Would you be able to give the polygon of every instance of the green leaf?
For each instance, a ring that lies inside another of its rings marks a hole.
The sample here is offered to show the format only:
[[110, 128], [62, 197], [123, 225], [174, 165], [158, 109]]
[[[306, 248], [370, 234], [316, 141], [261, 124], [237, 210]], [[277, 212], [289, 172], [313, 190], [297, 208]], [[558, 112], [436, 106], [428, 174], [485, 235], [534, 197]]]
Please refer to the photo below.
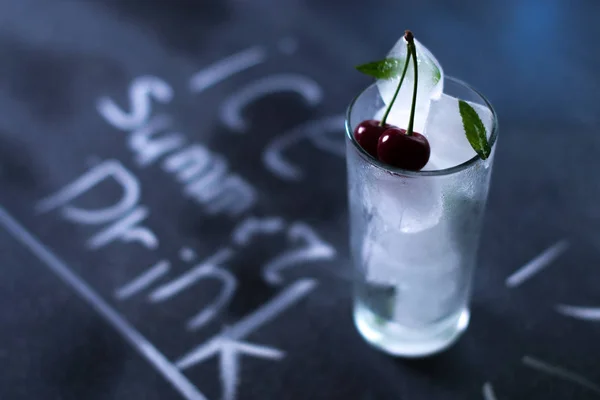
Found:
[[487, 135], [485, 127], [475, 110], [466, 102], [462, 100], [459, 100], [459, 109], [467, 139], [477, 154], [484, 160], [488, 158], [491, 152], [491, 148], [487, 139]]
[[406, 61], [405, 59], [395, 58], [387, 58], [382, 60], [372, 62], [360, 65], [356, 67], [357, 70], [365, 74], [373, 77], [377, 79], [389, 79], [397, 77], [401, 72], [403, 68]]
[[434, 71], [433, 82], [434, 85], [438, 83], [440, 81], [441, 77], [441, 73], [438, 67], [434, 65], [435, 69]]

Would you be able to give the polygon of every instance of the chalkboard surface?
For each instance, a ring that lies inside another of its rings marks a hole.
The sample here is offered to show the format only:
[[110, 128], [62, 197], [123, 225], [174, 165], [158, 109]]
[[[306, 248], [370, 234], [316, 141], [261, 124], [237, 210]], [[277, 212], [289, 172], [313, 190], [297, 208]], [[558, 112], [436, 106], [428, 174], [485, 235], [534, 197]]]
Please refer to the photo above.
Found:
[[[132, 1], [18, 0], [0, 5], [0, 256], [2, 271], [0, 282], [0, 399], [314, 399], [600, 399], [600, 276], [599, 149], [597, 92], [600, 58], [596, 50], [598, 3], [536, 0], [500, 2], [422, 2], [300, 1]], [[474, 292], [472, 324], [464, 337], [445, 354], [419, 361], [396, 360], [371, 348], [357, 335], [351, 320], [350, 264], [348, 259], [346, 185], [342, 123], [347, 103], [369, 81], [353, 70], [354, 65], [384, 55], [405, 28], [411, 28], [442, 62], [446, 72], [472, 83], [490, 98], [500, 116], [500, 139]]]

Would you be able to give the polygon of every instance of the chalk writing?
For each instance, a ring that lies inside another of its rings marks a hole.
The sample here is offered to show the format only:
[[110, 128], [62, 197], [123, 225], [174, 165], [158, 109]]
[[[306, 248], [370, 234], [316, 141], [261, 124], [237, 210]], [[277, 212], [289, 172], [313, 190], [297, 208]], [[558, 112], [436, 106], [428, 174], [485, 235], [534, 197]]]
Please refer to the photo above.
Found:
[[212, 156], [209, 151], [203, 146], [196, 144], [194, 144], [166, 159], [163, 164], [163, 169], [168, 172], [175, 174], [177, 179], [181, 182], [187, 182], [199, 174], [205, 172], [211, 163]]
[[556, 308], [558, 312], [566, 316], [578, 319], [589, 321], [600, 322], [600, 307], [584, 307], [560, 304]]
[[518, 286], [549, 265], [557, 258], [568, 249], [569, 245], [565, 239], [556, 243], [519, 269], [506, 279], [506, 286], [513, 288]]
[[260, 79], [245, 86], [225, 100], [221, 108], [220, 115], [222, 121], [231, 131], [242, 133], [247, 129], [247, 125], [241, 114], [242, 111], [245, 107], [263, 97], [276, 93], [285, 92], [294, 92], [300, 95], [309, 106], [317, 106], [321, 101], [323, 96], [321, 87], [313, 80], [305, 76], [296, 74], [277, 74]]
[[335, 250], [332, 246], [321, 240], [317, 234], [308, 225], [298, 222], [293, 224], [288, 230], [288, 238], [294, 242], [304, 242], [304, 247], [287, 251], [267, 263], [263, 268], [263, 278], [268, 282], [275, 285], [281, 284], [283, 280], [280, 274], [282, 270], [290, 268], [297, 265], [320, 260], [329, 260], [334, 258], [336, 254]]
[[[288, 150], [305, 139], [309, 140], [314, 146], [329, 153], [342, 157], [344, 156], [345, 148], [344, 137], [342, 133], [344, 121], [344, 116], [339, 115], [308, 122], [287, 132], [276, 138], [267, 146], [263, 152], [262, 157], [263, 162], [269, 171], [282, 179], [292, 181], [298, 181], [302, 179], [303, 175], [300, 169], [285, 158], [283, 152]], [[333, 137], [330, 133], [335, 133], [338, 138]]]
[[131, 110], [129, 113], [124, 111], [111, 99], [107, 97], [101, 97], [97, 103], [97, 110], [110, 124], [121, 130], [128, 130], [135, 129], [147, 120], [151, 112], [151, 98], [161, 103], [168, 103], [173, 99], [174, 93], [170, 85], [163, 80], [153, 76], [140, 76], [133, 81], [130, 87], [129, 93], [131, 105]]
[[212, 215], [220, 213], [226, 213], [232, 216], [237, 216], [249, 210], [256, 203], [256, 193], [254, 188], [240, 177], [236, 175], [227, 175], [228, 165], [222, 156], [215, 156], [205, 172], [206, 173], [185, 185], [185, 194], [198, 202], [206, 206], [206, 212]]
[[266, 55], [265, 51], [261, 46], [256, 46], [248, 49], [212, 64], [193, 75], [189, 83], [190, 90], [194, 92], [201, 92], [230, 77], [245, 70], [264, 62]]
[[553, 365], [530, 356], [527, 355], [522, 358], [522, 363], [526, 366], [531, 368], [576, 384], [589, 390], [600, 396], [600, 387], [578, 374], [568, 370], [562, 367]]
[[124, 300], [147, 288], [156, 281], [168, 273], [170, 266], [170, 261], [162, 260], [153, 265], [153, 266], [130, 282], [115, 291], [115, 297], [120, 300]]
[[491, 383], [487, 382], [483, 385], [482, 392], [484, 400], [497, 400], [492, 386]]
[[152, 292], [149, 297], [152, 302], [158, 302], [166, 300], [176, 295], [187, 288], [203, 279], [211, 278], [214, 279], [219, 279], [223, 282], [224, 290], [219, 304], [222, 304], [233, 292], [235, 288], [235, 278], [226, 270], [219, 266], [226, 262], [231, 258], [233, 254], [232, 250], [228, 248], [218, 250], [215, 254], [174, 280], [163, 285]]
[[162, 169], [166, 172], [172, 174], [176, 180], [183, 185], [183, 193], [205, 208], [209, 215], [225, 214], [235, 217], [251, 209], [257, 201], [257, 194], [253, 186], [237, 174], [230, 172], [228, 163], [223, 156], [216, 154], [199, 144], [187, 144], [185, 136], [181, 133], [171, 131], [163, 133], [171, 128], [173, 121], [166, 115], [162, 114], [151, 117], [152, 109], [150, 98], [155, 98], [164, 103], [172, 101], [173, 91], [167, 83], [155, 77], [141, 77], [134, 80], [131, 85], [130, 92], [133, 110], [129, 113], [120, 110], [113, 101], [107, 98], [100, 98], [97, 107], [99, 112], [113, 127], [125, 131], [130, 131], [127, 142], [129, 148], [134, 154], [134, 159], [139, 167], [146, 168], [163, 158]]
[[252, 216], [249, 216], [236, 226], [232, 235], [232, 241], [238, 245], [247, 245], [253, 237], [259, 234], [274, 234], [284, 229], [284, 222], [282, 218], [278, 217], [269, 217], [260, 219]]
[[122, 218], [95, 235], [88, 241], [87, 247], [94, 250], [102, 247], [110, 243], [115, 240], [120, 239], [124, 242], [139, 242], [149, 249], [154, 249], [158, 247], [158, 240], [154, 234], [147, 228], [138, 225], [145, 220], [149, 213], [148, 208], [140, 206], [136, 208]]
[[174, 365], [181, 370], [190, 368], [215, 356], [219, 356], [221, 380], [223, 389], [223, 400], [235, 400], [236, 384], [239, 379], [239, 372], [238, 361], [239, 355], [247, 355], [267, 359], [280, 359], [284, 353], [278, 349], [242, 342], [243, 339], [262, 326], [272, 320], [312, 291], [317, 284], [313, 279], [303, 279], [289, 286], [274, 298], [251, 314], [245, 317], [216, 336], [182, 356]]
[[0, 206], [0, 224], [12, 234], [18, 241], [32, 252], [48, 268], [74, 290], [79, 296], [96, 310], [99, 314], [103, 318], [131, 344], [133, 348], [153, 366], [186, 400], [208, 400], [156, 347], [145, 338], [119, 314], [114, 310], [91, 288], [75, 274], [71, 271], [67, 265], [37, 239], [24, 228]]
[[113, 206], [98, 210], [87, 210], [78, 208], [71, 206], [65, 206], [63, 210], [65, 218], [78, 223], [85, 224], [93, 224], [102, 223], [116, 219], [125, 212], [132, 208], [138, 201], [140, 197], [140, 186], [135, 176], [128, 171], [119, 161], [113, 160], [108, 160], [93, 168], [87, 173], [58, 192], [44, 199], [40, 200], [36, 207], [39, 212], [47, 212], [64, 205], [68, 203], [91, 189], [108, 178], [112, 178], [119, 183], [124, 191], [122, 196], [119, 202]]
[[[138, 225], [147, 218], [149, 212], [146, 207], [141, 206], [134, 209], [140, 199], [140, 188], [138, 180], [119, 162], [115, 160], [108, 160], [96, 166], [79, 178], [54, 194], [38, 202], [36, 208], [41, 214], [60, 207], [64, 218], [77, 224], [92, 225], [103, 224], [113, 222], [113, 224], [105, 228], [87, 241], [87, 248], [94, 250], [101, 248], [118, 239], [124, 242], [137, 242], [149, 249], [155, 249], [158, 245], [158, 238], [149, 228]], [[113, 178], [120, 186], [122, 190], [122, 197], [115, 204], [98, 209], [86, 209], [71, 205], [72, 201], [85, 194], [109, 178]]]
[[185, 142], [183, 134], [171, 132], [156, 138], [157, 134], [161, 131], [170, 127], [171, 123], [170, 118], [164, 115], [155, 116], [142, 126], [131, 132], [128, 142], [130, 149], [136, 154], [135, 159], [138, 165], [143, 166], [147, 166], [155, 162], [162, 156], [183, 146]]
[[[262, 277], [269, 285], [283, 286], [285, 270], [310, 263], [332, 260], [337, 251], [319, 236], [315, 229], [303, 221], [288, 222], [276, 215], [260, 217], [250, 214], [260, 198], [256, 188], [232, 168], [226, 157], [200, 143], [188, 141], [166, 109], [176, 96], [170, 84], [157, 76], [140, 76], [133, 79], [128, 88], [128, 105], [120, 106], [119, 102], [105, 95], [96, 101], [96, 111], [110, 126], [123, 133], [123, 143], [131, 154], [131, 164], [140, 171], [157, 169], [181, 188], [181, 194], [200, 206], [205, 215], [223, 215], [234, 219], [235, 226], [229, 236], [230, 243], [223, 243], [200, 258], [194, 249], [183, 245], [176, 254], [181, 261], [189, 264], [184, 271], [172, 277], [174, 261], [158, 254], [160, 239], [149, 227], [151, 211], [144, 203], [139, 178], [119, 160], [88, 159], [89, 170], [54, 193], [40, 200], [35, 206], [39, 215], [54, 211], [73, 224], [99, 226], [85, 242], [86, 249], [97, 251], [115, 242], [139, 245], [157, 258], [141, 272], [115, 289], [112, 295], [121, 302], [145, 292], [149, 305], [166, 302], [183, 293], [210, 283], [219, 287], [217, 294], [184, 320], [186, 331], [197, 332], [211, 323], [218, 322], [218, 316], [231, 303], [239, 284], [230, 267], [256, 239], [262, 236], [284, 235], [290, 246], [263, 264]], [[318, 286], [317, 280], [301, 278], [280, 289], [278, 294], [233, 324], [221, 327], [221, 332], [201, 344], [196, 344], [173, 364], [60, 261], [33, 238], [0, 208], [0, 222], [91, 304], [188, 400], [205, 400], [205, 396], [181, 374], [180, 370], [190, 368], [213, 357], [217, 357], [223, 400], [235, 400], [239, 381], [241, 356], [280, 361], [285, 355], [284, 351], [267, 345], [248, 342], [247, 337], [295, 305]], [[321, 104], [324, 92], [313, 79], [300, 74], [280, 73], [260, 78], [243, 85], [220, 104], [219, 118], [231, 131], [242, 133], [249, 129], [243, 111], [253, 103], [267, 96], [287, 92], [296, 93], [310, 108]], [[283, 153], [305, 140], [321, 151], [343, 156], [344, 141], [340, 131], [344, 117], [339, 115], [309, 122], [291, 130], [273, 141], [265, 151], [265, 163], [270, 171], [285, 179], [301, 178], [301, 170], [286, 159]], [[189, 90], [201, 93], [231, 77], [264, 62], [267, 55], [265, 47], [255, 46], [206, 66], [189, 79]], [[283, 54], [293, 54], [298, 48], [294, 38], [282, 38], [275, 47]], [[121, 195], [104, 205], [99, 186], [115, 185]], [[94, 203], [85, 202], [93, 197], [100, 199]]]

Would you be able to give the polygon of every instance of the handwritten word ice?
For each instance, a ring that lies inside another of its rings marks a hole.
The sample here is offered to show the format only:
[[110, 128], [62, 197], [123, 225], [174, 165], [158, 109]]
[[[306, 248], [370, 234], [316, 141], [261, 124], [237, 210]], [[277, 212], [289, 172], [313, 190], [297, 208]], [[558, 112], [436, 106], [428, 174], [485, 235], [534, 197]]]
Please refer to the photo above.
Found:
[[304, 140], [308, 140], [316, 147], [331, 154], [337, 155], [343, 157], [345, 153], [345, 147], [344, 137], [341, 132], [345, 119], [343, 115], [338, 115], [308, 122], [287, 132], [276, 138], [265, 148], [262, 157], [263, 162], [269, 171], [283, 180], [294, 181], [302, 180], [303, 176], [301, 169], [293, 164], [284, 156], [284, 152]]
[[[318, 149], [340, 157], [344, 157], [344, 115], [335, 115], [305, 123], [281, 134], [271, 141], [263, 152], [263, 162], [266, 168], [277, 177], [284, 180], [297, 181], [302, 179], [302, 171], [289, 161], [283, 153], [306, 140]], [[310, 107], [314, 108], [322, 103], [324, 96], [322, 87], [311, 78], [299, 74], [281, 73], [257, 79], [243, 86], [227, 98], [221, 105], [219, 115], [222, 123], [235, 133], [244, 133], [250, 128], [243, 115], [244, 109], [259, 100], [271, 95], [287, 92], [295, 93]], [[200, 93], [231, 77], [266, 61], [267, 53], [263, 47], [257, 46], [240, 52], [208, 66], [194, 75], [189, 82], [190, 91]], [[285, 54], [292, 54], [298, 45], [293, 38], [285, 38], [280, 41], [278, 48]]]

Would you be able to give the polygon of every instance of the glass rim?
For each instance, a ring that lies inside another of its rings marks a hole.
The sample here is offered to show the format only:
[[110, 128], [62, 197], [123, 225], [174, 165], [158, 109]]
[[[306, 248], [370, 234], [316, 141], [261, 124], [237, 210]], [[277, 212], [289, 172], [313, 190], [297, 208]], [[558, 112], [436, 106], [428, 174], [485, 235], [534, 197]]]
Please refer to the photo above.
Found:
[[[376, 85], [376, 81], [361, 91], [351, 102], [346, 111], [345, 125], [346, 135], [357, 150], [360, 156], [369, 163], [381, 169], [394, 174], [399, 175], [415, 177], [422, 176], [441, 176], [453, 174], [462, 171], [483, 160], [477, 155], [466, 161], [458, 165], [443, 169], [423, 171], [415, 171], [403, 169], [385, 164], [372, 156], [364, 150], [354, 137], [352, 128], [350, 125], [350, 117], [354, 106], [359, 97]], [[493, 153], [498, 131], [498, 119], [495, 110], [486, 97], [471, 85], [457, 78], [450, 76], [445, 76], [444, 79], [462, 86], [468, 90], [473, 92], [482, 99], [486, 106], [492, 113], [493, 118], [492, 123], [492, 131], [489, 138], [490, 146]]]

